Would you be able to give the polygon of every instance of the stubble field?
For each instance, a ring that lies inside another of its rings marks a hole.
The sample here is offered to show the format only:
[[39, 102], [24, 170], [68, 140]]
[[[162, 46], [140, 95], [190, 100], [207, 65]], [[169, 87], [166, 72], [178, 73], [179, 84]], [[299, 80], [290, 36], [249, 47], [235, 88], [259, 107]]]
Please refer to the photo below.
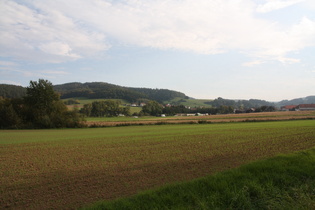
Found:
[[170, 183], [185, 181], [233, 168], [252, 161], [271, 157], [280, 153], [288, 153], [311, 148], [315, 146], [315, 120], [296, 120], [292, 121], [258, 122], [252, 123], [196, 124], [163, 125], [155, 126], [137, 126], [83, 129], [35, 130], [0, 130], [0, 208], [25, 209], [70, 209], [82, 207], [99, 200], [110, 199], [132, 195], [140, 191], [158, 187]]
[[157, 117], [141, 117], [137, 118], [129, 117], [110, 117], [106, 118], [102, 117], [93, 117], [87, 118], [86, 124], [89, 126], [102, 126], [106, 127], [113, 126], [136, 125], [145, 125], [162, 124], [197, 123], [215, 123], [238, 122], [246, 122], [269, 121], [289, 120], [306, 119], [315, 119], [315, 111], [279, 111], [277, 112], [263, 112], [253, 113], [231, 114], [224, 114], [201, 116], [179, 116]]

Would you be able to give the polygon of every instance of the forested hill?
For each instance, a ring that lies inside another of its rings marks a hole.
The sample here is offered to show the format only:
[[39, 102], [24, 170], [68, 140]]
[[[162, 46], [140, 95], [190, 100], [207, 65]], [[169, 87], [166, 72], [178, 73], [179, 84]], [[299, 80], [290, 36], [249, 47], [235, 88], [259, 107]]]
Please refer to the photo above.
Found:
[[283, 100], [277, 103], [280, 106], [292, 105], [305, 104], [315, 104], [315, 96], [309, 96], [302, 98], [298, 98], [291, 100]]
[[283, 100], [279, 102], [270, 102], [263, 100], [256, 99], [244, 100], [236, 100], [224, 99], [220, 97], [212, 101], [207, 102], [205, 103], [214, 107], [227, 106], [231, 106], [238, 109], [249, 108], [254, 108], [264, 106], [274, 106], [280, 108], [281, 106], [290, 105], [309, 104], [314, 104], [315, 102], [315, 96], [307, 96], [309, 97], [302, 98], [298, 98], [290, 100]]
[[76, 82], [77, 83], [68, 83], [60, 85], [55, 85], [54, 89], [61, 94], [62, 99], [68, 98], [79, 97], [84, 97], [92, 99], [97, 99], [101, 98], [108, 99], [122, 99], [126, 100], [130, 102], [136, 102], [140, 100], [153, 100], [161, 102], [171, 100], [177, 97], [184, 98], [188, 97], [183, 93], [179, 92], [165, 89], [136, 88], [124, 87], [102, 82], [80, 83]]
[[[62, 99], [77, 97], [83, 97], [93, 99], [123, 99], [131, 102], [138, 102], [148, 100], [154, 100], [159, 102], [170, 101], [173, 99], [178, 98], [187, 99], [188, 97], [183, 93], [176, 91], [165, 89], [136, 88], [120, 86], [103, 82], [97, 82], [83, 83], [76, 82], [72, 83], [68, 83], [54, 86], [55, 91], [61, 94]], [[241, 108], [251, 107], [268, 106], [274, 106], [278, 107], [286, 105], [311, 104], [315, 104], [315, 96], [309, 96], [302, 98], [298, 98], [290, 100], [285, 100], [274, 103], [266, 101], [254, 99], [246, 100], [233, 100], [218, 98], [212, 101], [206, 102], [206, 104], [216, 107], [223, 105]], [[0, 97], [7, 98], [20, 98], [26, 96], [26, 87], [4, 84], [0, 84]]]
[[20, 98], [26, 96], [26, 88], [25, 88], [21, 86], [12, 85], [6, 84], [0, 84], [0, 96], [4, 98]]

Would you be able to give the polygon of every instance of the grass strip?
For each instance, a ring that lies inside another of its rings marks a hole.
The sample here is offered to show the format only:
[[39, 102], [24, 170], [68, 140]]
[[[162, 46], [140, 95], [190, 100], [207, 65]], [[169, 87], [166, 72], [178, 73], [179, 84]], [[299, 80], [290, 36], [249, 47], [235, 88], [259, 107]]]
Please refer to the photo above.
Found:
[[155, 190], [146, 191], [132, 197], [109, 201], [99, 202], [94, 205], [83, 209], [315, 209], [315, 148], [309, 150], [287, 155], [282, 155], [269, 159], [248, 164], [236, 169], [234, 169], [189, 182], [174, 184]]

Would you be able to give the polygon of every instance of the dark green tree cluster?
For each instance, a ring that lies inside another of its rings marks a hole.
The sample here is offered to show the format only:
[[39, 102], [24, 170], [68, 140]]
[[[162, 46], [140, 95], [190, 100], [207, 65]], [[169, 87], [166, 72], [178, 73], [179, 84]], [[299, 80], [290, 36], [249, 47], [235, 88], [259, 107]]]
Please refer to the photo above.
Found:
[[18, 99], [5, 99], [1, 97], [0, 98], [0, 128], [20, 128], [22, 124], [22, 120], [21, 117], [23, 114], [22, 106], [23, 106], [22, 100]]
[[230, 106], [234, 109], [237, 109], [245, 111], [248, 109], [253, 108], [258, 108], [264, 106], [275, 106], [275, 104], [273, 103], [262, 100], [255, 99], [245, 100], [236, 100], [224, 99], [220, 97], [212, 101], [205, 103], [211, 105], [212, 107], [216, 107], [218, 108], [221, 106]]
[[188, 98], [185, 94], [177, 91], [173, 91], [166, 89], [159, 89], [141, 88], [129, 88], [140, 93], [146, 96], [147, 99], [153, 100], [158, 102], [161, 103], [164, 101], [168, 101], [173, 99], [176, 98]]
[[162, 114], [163, 110], [163, 106], [156, 101], [149, 101], [146, 105], [142, 107], [142, 111], [141, 112], [145, 115], [158, 116]]
[[63, 103], [66, 105], [71, 105], [80, 104], [80, 101], [76, 99], [69, 99]]
[[76, 110], [72, 111], [68, 111], [66, 106], [60, 99], [58, 94], [54, 92], [52, 84], [46, 80], [40, 79], [37, 81], [31, 81], [29, 87], [26, 88], [26, 97], [19, 99], [0, 99], [0, 128], [51, 128], [74, 127], [83, 127], [82, 120], [83, 120]]
[[188, 109], [183, 105], [177, 105], [179, 106], [174, 106], [164, 107], [163, 109], [163, 113], [169, 116], [170, 116], [180, 113], [190, 113], [190, 109]]
[[260, 107], [255, 109], [255, 112], [271, 112], [276, 111], [276, 108], [273, 106], [262, 106]]
[[110, 117], [117, 116], [121, 114], [127, 116], [131, 115], [130, 114], [130, 108], [128, 107], [120, 107], [121, 102], [116, 100], [107, 100], [105, 101], [94, 101], [94, 102], [90, 104], [85, 104], [82, 109], [81, 107], [80, 113], [84, 114], [85, 116], [92, 117]]
[[[235, 111], [234, 107], [230, 105], [221, 105], [217, 107], [212, 107], [208, 108], [204, 107], [193, 108], [191, 109], [187, 108], [183, 105], [176, 105], [164, 107], [157, 102], [155, 101], [149, 101], [143, 108], [140, 114], [141, 115], [145, 115], [158, 116], [162, 114], [164, 114], [170, 116], [180, 113], [190, 113], [213, 114], [211, 115], [218, 114], [227, 114], [234, 113]], [[236, 113], [255, 112], [266, 112], [275, 111], [275, 107], [273, 106], [262, 106], [255, 109], [248, 109], [241, 111], [240, 111]]]

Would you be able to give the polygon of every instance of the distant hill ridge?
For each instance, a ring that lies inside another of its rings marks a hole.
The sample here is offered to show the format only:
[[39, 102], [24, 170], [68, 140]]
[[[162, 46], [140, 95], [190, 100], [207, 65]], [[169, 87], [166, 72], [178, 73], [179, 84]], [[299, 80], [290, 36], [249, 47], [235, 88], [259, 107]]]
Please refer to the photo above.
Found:
[[68, 83], [60, 85], [55, 85], [54, 89], [61, 94], [61, 98], [85, 97], [92, 99], [102, 98], [107, 99], [122, 99], [126, 100], [130, 102], [135, 102], [141, 100], [153, 100], [161, 102], [165, 101], [170, 100], [177, 97], [182, 98], [188, 98], [185, 94], [180, 92], [166, 89], [161, 89], [139, 88], [125, 87], [103, 82], [98, 82], [80, 83], [77, 82], [73, 83]]
[[315, 102], [315, 96], [309, 96], [302, 98], [298, 98], [291, 100], [283, 100], [277, 103], [280, 106], [292, 105], [307, 104], [314, 104]]
[[25, 96], [26, 94], [26, 88], [25, 88], [21, 86], [5, 84], [0, 84], [0, 97], [7, 98], [20, 98]]
[[[185, 99], [190, 98], [183, 93], [177, 91], [165, 89], [137, 88], [129, 87], [125, 87], [104, 82], [89, 82], [83, 83], [77, 82], [73, 82], [54, 86], [55, 91], [60, 93], [62, 99], [78, 97], [83, 97], [93, 99], [98, 99], [102, 98], [107, 99], [123, 99], [132, 102], [142, 101], [149, 100], [155, 100], [161, 103], [165, 101], [171, 101], [172, 99], [179, 98]], [[220, 98], [216, 99], [211, 102], [206, 103], [215, 107], [222, 105], [230, 105], [234, 106], [240, 104], [244, 105], [245, 107], [250, 106], [259, 106], [263, 105], [276, 106], [278, 107], [288, 105], [311, 104], [315, 104], [315, 96], [308, 96], [306, 97], [293, 99], [291, 100], [283, 100], [279, 102], [270, 102], [256, 99], [244, 100], [232, 100]], [[26, 88], [21, 86], [4, 84], [0, 84], [0, 97], [9, 98], [20, 98], [26, 95]]]

